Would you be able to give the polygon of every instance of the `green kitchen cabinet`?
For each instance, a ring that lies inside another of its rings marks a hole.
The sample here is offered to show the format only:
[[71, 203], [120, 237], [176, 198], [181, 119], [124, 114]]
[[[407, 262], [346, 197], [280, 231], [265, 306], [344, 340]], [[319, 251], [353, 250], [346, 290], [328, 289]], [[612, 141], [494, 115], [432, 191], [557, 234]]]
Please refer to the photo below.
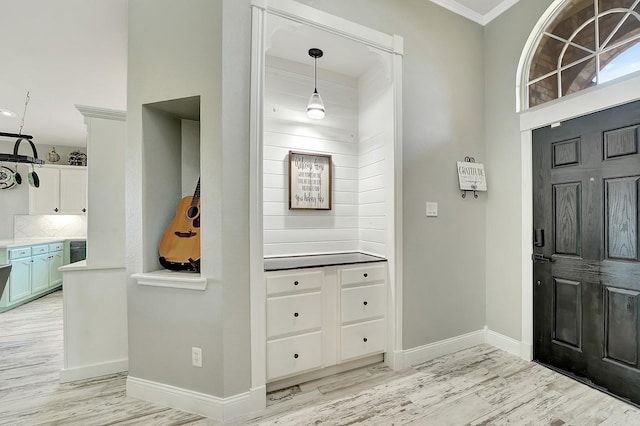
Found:
[[0, 248], [0, 264], [10, 263], [12, 268], [7, 285], [0, 299], [0, 313], [8, 310], [56, 290], [62, 286], [62, 273], [57, 269], [65, 264], [65, 245], [63, 241], [50, 243], [7, 248]]
[[49, 244], [49, 288], [52, 288], [62, 284], [62, 272], [57, 269], [64, 265], [64, 260], [63, 243]]
[[23, 299], [31, 295], [31, 256], [28, 257], [11, 260], [12, 269], [7, 287], [6, 287], [9, 291], [9, 303], [14, 303]]
[[49, 254], [47, 253], [31, 257], [31, 293], [36, 294], [49, 288], [49, 269], [50, 263]]

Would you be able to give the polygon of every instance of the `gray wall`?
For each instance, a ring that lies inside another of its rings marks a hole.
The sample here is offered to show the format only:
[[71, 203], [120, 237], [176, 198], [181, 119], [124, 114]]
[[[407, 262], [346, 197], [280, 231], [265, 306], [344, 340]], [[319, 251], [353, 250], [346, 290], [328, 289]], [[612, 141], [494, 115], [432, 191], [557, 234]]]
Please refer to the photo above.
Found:
[[[514, 338], [520, 338], [520, 164], [518, 119], [515, 113], [515, 68], [528, 33], [551, 0], [524, 0], [484, 28], [425, 0], [350, 0], [299, 0], [300, 2], [384, 32], [403, 36], [406, 45], [403, 66], [404, 292], [404, 349], [412, 348], [482, 329], [483, 325]], [[130, 2], [129, 119], [128, 176], [141, 176], [140, 165], [152, 160], [152, 153], [142, 150], [141, 104], [200, 94], [202, 101], [201, 133], [203, 221], [212, 231], [203, 242], [203, 274], [210, 278], [209, 289], [204, 294], [129, 285], [130, 357], [131, 375], [225, 397], [249, 389], [249, 336], [248, 215], [248, 162], [250, 23], [249, 0], [206, 1], [134, 0]], [[469, 155], [486, 164], [489, 190], [477, 199], [461, 199], [454, 162]], [[142, 216], [129, 214], [129, 272], [142, 271], [142, 253], [151, 248], [142, 246], [135, 227], [142, 228]], [[129, 209], [144, 209], [141, 182], [130, 181]], [[190, 346], [203, 347], [204, 369], [190, 367]], [[425, 218], [425, 201], [438, 201], [440, 217]]]
[[[153, 196], [146, 191], [151, 170], [156, 162], [165, 163], [170, 149], [154, 149], [144, 134], [142, 104], [194, 96], [201, 96], [200, 163], [202, 210], [202, 276], [209, 280], [206, 292], [139, 286], [130, 280], [128, 285], [129, 359], [131, 376], [223, 397], [247, 391], [250, 383], [248, 187], [249, 183], [248, 159], [250, 12], [248, 3], [228, 0], [216, 1], [131, 0], [129, 7], [128, 137], [127, 156], [127, 269], [129, 273], [146, 271], [151, 258], [157, 255], [157, 241], [163, 230], [158, 224], [171, 218], [160, 196]], [[173, 212], [182, 189], [178, 184], [163, 200]], [[191, 367], [191, 347], [202, 347], [203, 368]], [[180, 165], [178, 160], [176, 179], [180, 180]], [[147, 217], [153, 217], [152, 223], [146, 223]]]
[[487, 324], [489, 329], [517, 340], [521, 339], [522, 294], [521, 287], [521, 216], [522, 212], [521, 193], [521, 155], [519, 117], [516, 111], [515, 89], [517, 67], [523, 48], [533, 28], [552, 0], [522, 0], [485, 27], [484, 55], [485, 59], [485, 91], [487, 95], [485, 102], [487, 157], [486, 169], [489, 188], [486, 218], [486, 250]]
[[[299, 0], [300, 2], [389, 34], [398, 34], [404, 38], [405, 53], [403, 63], [403, 144], [404, 298], [403, 347], [407, 349], [482, 329], [485, 324], [485, 209], [487, 194], [481, 194], [479, 199], [462, 199], [457, 181], [456, 161], [472, 155], [479, 162], [485, 162], [483, 28], [477, 24], [425, 0], [387, 0]], [[439, 218], [425, 218], [425, 201], [439, 202]], [[493, 189], [489, 187], [489, 198]]]

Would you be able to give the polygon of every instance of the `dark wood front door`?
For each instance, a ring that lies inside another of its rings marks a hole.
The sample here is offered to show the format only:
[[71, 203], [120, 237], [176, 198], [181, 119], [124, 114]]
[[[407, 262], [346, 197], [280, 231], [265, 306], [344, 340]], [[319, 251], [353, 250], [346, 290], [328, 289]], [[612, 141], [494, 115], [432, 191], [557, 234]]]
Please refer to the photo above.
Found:
[[640, 158], [639, 149], [640, 127], [640, 101], [565, 122], [559, 127], [538, 129], [533, 132], [534, 262], [534, 358], [541, 362], [579, 376], [624, 398], [640, 403], [640, 259], [639, 240]]

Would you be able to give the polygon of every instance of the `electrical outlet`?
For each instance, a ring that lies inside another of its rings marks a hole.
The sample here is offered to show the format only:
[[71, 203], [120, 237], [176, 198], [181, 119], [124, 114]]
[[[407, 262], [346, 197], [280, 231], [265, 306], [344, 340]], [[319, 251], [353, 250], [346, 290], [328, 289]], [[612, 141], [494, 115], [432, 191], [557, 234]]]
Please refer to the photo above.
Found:
[[192, 347], [192, 366], [197, 367], [202, 367], [202, 349], [197, 347]]

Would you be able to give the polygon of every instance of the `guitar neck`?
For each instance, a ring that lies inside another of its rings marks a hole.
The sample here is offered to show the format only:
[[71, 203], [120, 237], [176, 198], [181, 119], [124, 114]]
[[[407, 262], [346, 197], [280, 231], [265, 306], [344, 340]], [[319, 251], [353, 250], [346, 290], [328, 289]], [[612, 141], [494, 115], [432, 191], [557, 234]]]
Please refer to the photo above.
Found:
[[190, 205], [191, 207], [195, 207], [199, 204], [198, 203], [200, 196], [200, 179], [199, 179], [195, 190], [193, 195], [191, 204]]

